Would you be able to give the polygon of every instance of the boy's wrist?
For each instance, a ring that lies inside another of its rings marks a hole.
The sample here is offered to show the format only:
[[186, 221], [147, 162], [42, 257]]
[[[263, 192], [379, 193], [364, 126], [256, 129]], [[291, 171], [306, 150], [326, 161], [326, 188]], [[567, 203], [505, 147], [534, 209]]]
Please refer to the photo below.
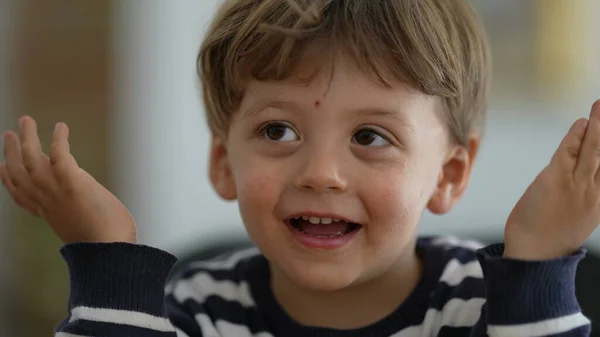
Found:
[[579, 250], [569, 247], [564, 247], [559, 243], [554, 243], [550, 244], [548, 240], [528, 233], [516, 232], [506, 233], [504, 248], [502, 256], [505, 258], [509, 259], [525, 261], [546, 261], [558, 259], [570, 256]]

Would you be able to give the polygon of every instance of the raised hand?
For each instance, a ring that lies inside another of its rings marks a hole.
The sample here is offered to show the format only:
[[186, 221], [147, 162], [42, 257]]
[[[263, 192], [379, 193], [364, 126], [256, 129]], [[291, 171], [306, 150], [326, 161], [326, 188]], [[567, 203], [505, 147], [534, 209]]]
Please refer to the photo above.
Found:
[[505, 257], [524, 260], [547, 260], [569, 255], [576, 251], [596, 228], [600, 221], [600, 99], [592, 107], [589, 120], [581, 119], [575, 122], [561, 143], [548, 166], [543, 169], [518, 202], [508, 218], [505, 230]]
[[124, 205], [119, 200], [79, 166], [74, 158], [70, 153], [68, 140], [69, 130], [66, 124], [62, 123], [57, 124], [52, 137], [49, 156], [44, 155], [38, 136], [36, 123], [32, 118], [23, 117], [19, 120], [20, 136], [10, 130], [3, 134], [3, 150], [6, 163], [0, 163], [0, 177], [12, 198], [19, 206], [31, 213], [44, 219], [64, 243], [83, 242], [136, 242], [136, 226], [133, 218]]

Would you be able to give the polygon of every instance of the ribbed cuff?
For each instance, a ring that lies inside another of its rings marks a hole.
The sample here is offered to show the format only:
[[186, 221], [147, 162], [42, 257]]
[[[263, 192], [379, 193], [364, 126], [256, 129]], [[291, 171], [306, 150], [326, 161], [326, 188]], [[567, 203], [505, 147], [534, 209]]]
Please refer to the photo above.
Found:
[[176, 260], [174, 256], [158, 249], [146, 246], [124, 243], [76, 243], [66, 245], [61, 249], [61, 253], [69, 268], [71, 286], [69, 304], [69, 309], [80, 306], [138, 311], [158, 316], [164, 316], [164, 289], [167, 277]]
[[495, 244], [478, 250], [477, 255], [483, 271], [486, 293], [488, 314], [487, 323], [496, 325], [529, 323], [576, 313], [581, 310], [575, 295], [575, 276], [578, 263], [585, 255], [586, 251], [582, 249], [570, 256], [558, 259], [545, 261], [523, 261], [503, 258], [504, 244]]

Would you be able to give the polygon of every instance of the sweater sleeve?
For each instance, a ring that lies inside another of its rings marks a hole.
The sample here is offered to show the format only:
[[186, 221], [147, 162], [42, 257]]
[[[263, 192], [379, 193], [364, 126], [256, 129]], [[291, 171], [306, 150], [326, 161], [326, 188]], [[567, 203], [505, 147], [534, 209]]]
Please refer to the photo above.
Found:
[[575, 275], [578, 262], [584, 257], [585, 253], [583, 249], [568, 257], [546, 261], [522, 261], [503, 258], [504, 245], [498, 244], [486, 247], [478, 251], [478, 258], [482, 268], [485, 286], [486, 300], [478, 323], [472, 331], [472, 336], [510, 337], [549, 336], [574, 337], [589, 336], [591, 328], [589, 321], [582, 313], [575, 295]]
[[55, 337], [101, 336], [105, 337], [118, 336], [165, 337], [188, 336], [177, 327], [177, 322], [170, 321], [166, 314], [164, 297], [166, 281], [175, 259], [172, 255], [157, 249], [146, 246], [123, 243], [76, 243], [66, 245], [60, 250], [69, 268], [71, 286], [68, 307], [68, 316], [56, 329]]

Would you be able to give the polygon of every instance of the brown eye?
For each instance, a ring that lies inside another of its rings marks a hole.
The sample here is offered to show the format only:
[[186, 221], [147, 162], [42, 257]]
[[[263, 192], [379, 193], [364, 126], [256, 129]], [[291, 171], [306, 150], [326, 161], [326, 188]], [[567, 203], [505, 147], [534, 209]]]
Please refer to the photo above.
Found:
[[376, 132], [372, 130], [368, 129], [362, 129], [355, 133], [352, 140], [355, 143], [362, 146], [384, 146], [390, 144], [387, 140]]
[[284, 124], [278, 123], [273, 124], [269, 125], [264, 129], [263, 134], [266, 138], [272, 141], [278, 141], [287, 142], [291, 141], [298, 140], [298, 137], [294, 130], [288, 126]]

